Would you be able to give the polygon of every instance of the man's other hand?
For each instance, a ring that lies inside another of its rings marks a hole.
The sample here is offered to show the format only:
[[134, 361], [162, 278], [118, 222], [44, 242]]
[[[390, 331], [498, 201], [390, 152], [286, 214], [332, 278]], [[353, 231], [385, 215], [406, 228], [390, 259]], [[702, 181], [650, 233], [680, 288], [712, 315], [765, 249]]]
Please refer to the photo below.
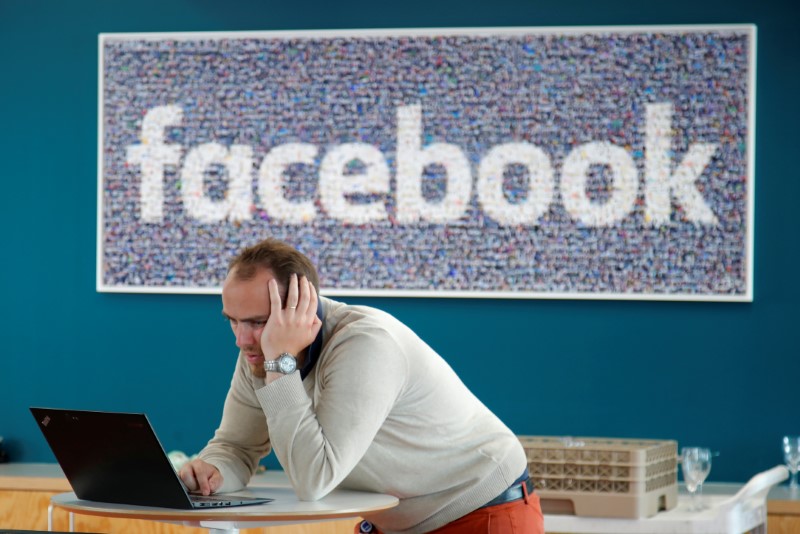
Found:
[[182, 467], [179, 472], [180, 477], [190, 492], [199, 493], [203, 495], [209, 495], [213, 493], [222, 486], [223, 478], [218, 469], [212, 465], [199, 459], [195, 459]]

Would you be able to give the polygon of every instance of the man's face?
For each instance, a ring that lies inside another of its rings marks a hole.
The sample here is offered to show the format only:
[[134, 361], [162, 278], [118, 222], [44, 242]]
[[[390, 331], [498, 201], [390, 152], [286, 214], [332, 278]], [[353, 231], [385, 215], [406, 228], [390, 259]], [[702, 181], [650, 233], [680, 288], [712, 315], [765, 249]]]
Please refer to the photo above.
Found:
[[242, 280], [237, 277], [235, 270], [230, 272], [226, 278], [222, 290], [223, 314], [228, 320], [236, 339], [236, 344], [246, 359], [253, 373], [258, 376], [266, 376], [263, 370], [264, 358], [260, 343], [261, 334], [266, 324], [270, 314], [270, 300], [268, 286], [268, 282], [274, 277], [271, 271], [264, 269], [259, 269], [254, 277], [248, 280]]

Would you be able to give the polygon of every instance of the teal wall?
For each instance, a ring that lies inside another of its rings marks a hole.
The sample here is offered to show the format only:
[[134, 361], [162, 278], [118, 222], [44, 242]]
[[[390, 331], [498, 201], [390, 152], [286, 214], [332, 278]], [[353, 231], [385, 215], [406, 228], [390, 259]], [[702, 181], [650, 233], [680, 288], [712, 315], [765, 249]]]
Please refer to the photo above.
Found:
[[706, 445], [720, 452], [709, 479], [739, 481], [782, 461], [778, 443], [784, 433], [800, 433], [800, 412], [796, 385], [800, 376], [796, 319], [799, 218], [795, 207], [800, 194], [797, 162], [800, 10], [778, 1], [676, 0], [672, 2], [495, 0], [491, 2], [411, 0], [396, 3], [310, 0], [306, 2], [181, 0], [100, 1], [0, 0], [0, 216], [3, 250], [0, 266], [0, 433], [14, 461], [55, 461], [26, 408], [31, 405], [148, 412], [167, 449], [199, 450], [216, 426], [236, 355], [230, 330], [220, 317], [220, 301], [214, 296], [99, 294], [95, 291], [97, 99], [97, 33], [116, 32], [343, 28], [755, 23], [758, 27], [755, 296], [752, 304], [655, 302], [358, 298], [349, 301], [379, 306], [405, 321], [446, 357], [468, 385], [518, 434], [605, 436], [677, 439], [681, 445]]

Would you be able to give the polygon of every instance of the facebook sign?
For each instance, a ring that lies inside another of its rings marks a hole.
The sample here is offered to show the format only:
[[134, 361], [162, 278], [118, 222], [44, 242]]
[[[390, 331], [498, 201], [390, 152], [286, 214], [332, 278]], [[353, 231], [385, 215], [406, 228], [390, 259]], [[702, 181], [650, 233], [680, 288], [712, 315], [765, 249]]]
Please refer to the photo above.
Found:
[[229, 260], [241, 248], [272, 236], [292, 243], [317, 264], [324, 294], [531, 298], [575, 298], [752, 301], [755, 27], [745, 26], [523, 28], [225, 33], [102, 34], [100, 40], [98, 291], [218, 293]]

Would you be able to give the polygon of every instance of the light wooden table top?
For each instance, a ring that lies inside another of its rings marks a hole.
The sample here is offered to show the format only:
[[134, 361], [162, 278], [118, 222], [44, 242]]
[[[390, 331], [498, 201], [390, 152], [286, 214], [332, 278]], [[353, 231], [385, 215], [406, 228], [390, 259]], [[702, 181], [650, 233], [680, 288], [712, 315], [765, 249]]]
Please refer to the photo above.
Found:
[[83, 501], [77, 498], [74, 493], [62, 493], [53, 497], [50, 502], [55, 506], [75, 513], [125, 518], [176, 521], [188, 526], [213, 526], [208, 523], [224, 523], [224, 528], [250, 528], [267, 524], [315, 521], [361, 517], [365, 513], [376, 512], [396, 506], [399, 501], [394, 496], [365, 492], [336, 489], [318, 501], [300, 501], [292, 488], [267, 484], [263, 486], [250, 484], [246, 491], [236, 493], [250, 496], [267, 497], [275, 500], [265, 504], [219, 508], [206, 508], [194, 510], [187, 510]]
[[111, 517], [161, 520], [181, 523], [187, 526], [221, 526], [223, 530], [234, 528], [251, 528], [256, 526], [357, 517], [364, 513], [375, 512], [396, 506], [399, 501], [395, 496], [345, 490], [335, 490], [323, 499], [311, 502], [299, 501], [284, 472], [276, 470], [257, 474], [252, 479], [246, 490], [236, 493], [268, 497], [275, 500], [267, 504], [238, 507], [183, 510], [83, 501], [75, 496], [61, 469], [57, 464], [39, 463], [0, 463], [0, 490], [63, 492], [50, 499], [53, 505], [75, 513]]

